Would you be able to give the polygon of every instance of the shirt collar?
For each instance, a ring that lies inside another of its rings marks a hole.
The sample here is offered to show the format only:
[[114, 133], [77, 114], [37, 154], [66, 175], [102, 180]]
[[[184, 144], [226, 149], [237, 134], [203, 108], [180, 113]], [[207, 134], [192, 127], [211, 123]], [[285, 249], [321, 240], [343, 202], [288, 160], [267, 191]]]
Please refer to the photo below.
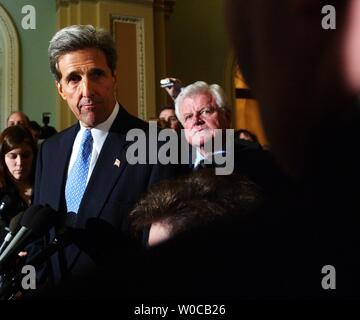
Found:
[[[194, 168], [196, 168], [202, 160], [205, 160], [205, 158], [200, 152], [197, 148], [196, 150], [196, 157], [194, 163]], [[224, 154], [227, 152], [224, 150], [218, 150], [214, 152], [210, 155], [222, 154]]]
[[199, 164], [202, 161], [200, 160], [204, 160], [204, 158], [202, 154], [200, 153], [198, 149], [196, 149], [196, 157], [194, 163], [194, 168], [196, 168]]
[[[102, 146], [114, 121], [119, 111], [119, 105], [117, 101], [112, 112], [108, 118], [103, 122], [99, 124], [95, 127], [91, 128], [91, 132], [94, 142], [94, 147], [97, 149], [101, 149]], [[80, 125], [80, 129], [79, 134], [82, 136], [84, 130], [87, 130], [79, 120]]]

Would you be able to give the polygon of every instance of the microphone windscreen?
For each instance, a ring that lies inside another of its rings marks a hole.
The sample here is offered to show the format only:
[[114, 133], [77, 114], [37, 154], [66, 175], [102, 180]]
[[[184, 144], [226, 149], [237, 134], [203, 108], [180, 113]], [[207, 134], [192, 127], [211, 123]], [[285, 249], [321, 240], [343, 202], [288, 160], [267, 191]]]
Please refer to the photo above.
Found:
[[13, 203], [13, 201], [11, 197], [7, 194], [5, 194], [1, 199], [1, 201], [0, 201], [3, 207], [4, 206], [9, 206], [10, 204], [10, 207]]
[[5, 220], [8, 218], [7, 216], [9, 209], [11, 209], [13, 206], [14, 202], [12, 198], [7, 194], [5, 194], [0, 200], [0, 218], [4, 220]]
[[24, 215], [24, 211], [21, 212], [16, 215], [16, 216], [11, 219], [9, 225], [9, 229], [12, 234], [16, 234], [21, 227], [21, 221]]
[[[30, 229], [34, 235], [40, 236], [44, 234], [46, 232], [58, 222], [60, 218], [60, 214], [56, 211], [49, 207], [44, 207], [35, 213], [34, 218], [30, 221], [29, 221], [28, 225], [21, 224], [25, 226]], [[25, 214], [24, 217], [25, 219]]]
[[21, 226], [23, 226], [29, 229], [32, 222], [37, 214], [43, 207], [42, 205], [32, 205], [25, 211], [22, 219], [21, 220]]

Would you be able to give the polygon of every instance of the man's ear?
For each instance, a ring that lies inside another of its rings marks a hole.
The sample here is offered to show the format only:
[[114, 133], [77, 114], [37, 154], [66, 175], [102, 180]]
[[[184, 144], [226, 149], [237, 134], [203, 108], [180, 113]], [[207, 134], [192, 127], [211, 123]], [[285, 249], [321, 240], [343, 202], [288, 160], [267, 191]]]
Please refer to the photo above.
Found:
[[60, 82], [56, 81], [55, 82], [57, 88], [58, 94], [64, 99], [62, 100], [66, 100], [66, 96], [64, 94], [62, 90], [62, 86]]

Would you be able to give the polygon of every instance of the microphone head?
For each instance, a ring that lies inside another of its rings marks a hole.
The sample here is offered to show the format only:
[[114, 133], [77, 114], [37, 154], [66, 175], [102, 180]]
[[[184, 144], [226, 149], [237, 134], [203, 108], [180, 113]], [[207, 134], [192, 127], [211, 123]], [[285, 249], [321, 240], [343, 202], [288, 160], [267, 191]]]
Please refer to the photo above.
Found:
[[15, 202], [11, 196], [7, 194], [6, 194], [1, 198], [0, 203], [0, 216], [2, 220], [7, 221], [8, 221], [8, 219], [12, 218], [13, 215], [11, 211], [13, 211], [14, 203]]
[[24, 215], [24, 211], [23, 211], [19, 213], [14, 217], [10, 220], [9, 229], [12, 234], [16, 234], [21, 227], [21, 221]]
[[23, 216], [21, 220], [21, 226], [23, 226], [29, 229], [32, 222], [32, 220], [34, 220], [37, 214], [40, 210], [44, 208], [44, 206], [40, 205], [32, 205], [25, 211]]
[[0, 205], [0, 210], [4, 210], [7, 207], [12, 205], [13, 203], [13, 201], [11, 197], [7, 194], [6, 194], [1, 198]]
[[58, 212], [48, 206], [34, 205], [25, 211], [24, 215], [21, 221], [21, 225], [26, 228], [31, 230], [34, 235], [39, 236], [43, 235], [46, 232], [52, 227], [56, 225], [62, 219], [62, 215]]

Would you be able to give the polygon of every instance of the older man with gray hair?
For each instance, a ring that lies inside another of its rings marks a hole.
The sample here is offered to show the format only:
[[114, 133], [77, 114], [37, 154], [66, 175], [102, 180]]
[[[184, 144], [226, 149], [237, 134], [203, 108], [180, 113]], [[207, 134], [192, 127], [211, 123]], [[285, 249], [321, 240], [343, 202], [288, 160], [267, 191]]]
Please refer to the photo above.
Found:
[[271, 185], [274, 185], [274, 176], [278, 175], [277, 169], [273, 162], [270, 153], [262, 149], [261, 145], [257, 143], [237, 139], [234, 141], [233, 130], [230, 130], [231, 120], [231, 112], [223, 89], [217, 84], [209, 84], [203, 81], [198, 81], [183, 88], [175, 101], [176, 114], [184, 128], [185, 138], [192, 147], [195, 154], [191, 154], [191, 168], [196, 171], [204, 167], [224, 168], [228, 174], [234, 172], [246, 176], [266, 189], [269, 189]]
[[[54, 75], [56, 88], [61, 98], [65, 100], [78, 121], [71, 127], [45, 141], [40, 148], [36, 173], [34, 204], [48, 205], [55, 210], [67, 212], [72, 219], [71, 226], [86, 231], [89, 221], [104, 223], [119, 236], [127, 238], [128, 232], [128, 213], [141, 195], [145, 192], [150, 185], [160, 180], [174, 176], [173, 166], [154, 164], [131, 164], [127, 162], [126, 152], [130, 142], [125, 138], [131, 129], [142, 129], [147, 136], [148, 128], [147, 123], [131, 115], [120, 105], [115, 96], [117, 55], [114, 41], [109, 33], [96, 29], [90, 25], [75, 25], [59, 30], [51, 40], [48, 51], [51, 71]], [[59, 261], [52, 263], [55, 280], [70, 273], [76, 274], [81, 273], [85, 266], [91, 265], [90, 259], [81, 246], [71, 245], [58, 255]], [[109, 234], [98, 234], [88, 246], [103, 248], [97, 241]]]
[[[216, 155], [225, 153], [226, 147], [221, 145], [225, 142], [225, 138], [226, 129], [230, 129], [230, 112], [227, 106], [225, 95], [221, 87], [216, 84], [208, 85], [206, 82], [198, 81], [183, 88], [175, 101], [175, 105], [176, 115], [184, 127], [185, 137], [188, 143], [196, 149], [196, 158], [192, 163], [194, 169], [198, 168], [207, 159], [209, 163], [217, 158], [211, 159]], [[214, 142], [217, 139], [219, 143], [217, 146]]]
[[231, 120], [230, 117], [230, 111], [227, 106], [226, 98], [224, 92], [220, 86], [216, 84], [208, 85], [206, 82], [198, 81], [184, 88], [178, 96], [175, 103], [176, 114], [184, 126], [186, 138], [190, 144], [199, 148], [199, 152], [204, 156], [204, 144], [221, 132], [217, 131], [217, 129], [229, 129]]

